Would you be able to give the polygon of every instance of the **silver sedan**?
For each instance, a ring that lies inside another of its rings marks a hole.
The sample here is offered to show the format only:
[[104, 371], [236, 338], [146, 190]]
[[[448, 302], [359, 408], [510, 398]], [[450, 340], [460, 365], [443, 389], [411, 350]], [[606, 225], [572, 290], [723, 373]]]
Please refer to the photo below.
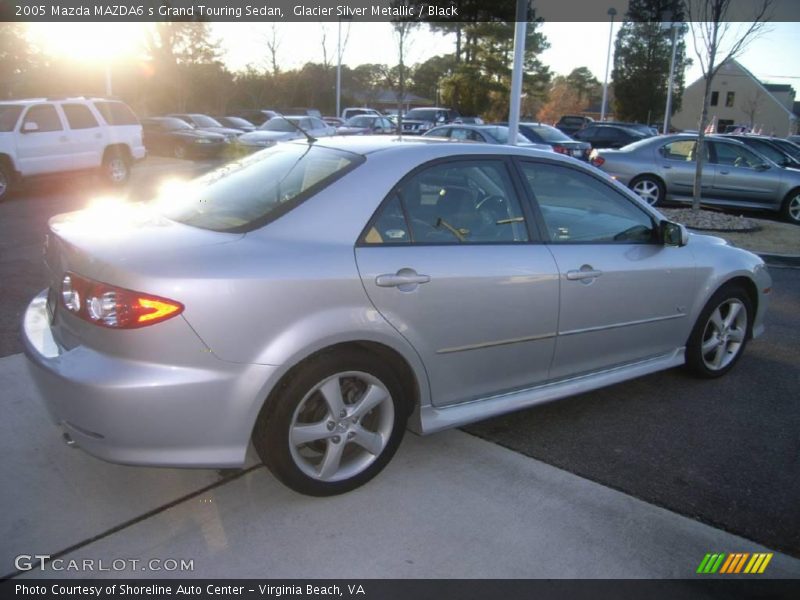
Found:
[[367, 482], [390, 461], [407, 427], [418, 433], [434, 432], [685, 364], [698, 376], [713, 378], [727, 373], [741, 357], [748, 340], [761, 334], [771, 281], [762, 259], [713, 237], [690, 234], [596, 169], [550, 152], [505, 146], [358, 136], [279, 144], [192, 182], [172, 185], [149, 205], [104, 205], [51, 219], [44, 249], [49, 285], [28, 306], [21, 331], [34, 380], [66, 440], [105, 460], [133, 464], [205, 467], [242, 466], [250, 440], [271, 471], [294, 490], [313, 495], [339, 494]]
[[[783, 168], [766, 157], [735, 139], [715, 136], [706, 137], [701, 191], [703, 204], [775, 211], [780, 213], [785, 220], [800, 225], [800, 170]], [[650, 204], [656, 206], [665, 201], [691, 202], [696, 168], [695, 151], [697, 135], [678, 134], [650, 138], [627, 146], [619, 150], [596, 150], [591, 153], [593, 164], [633, 190]]]

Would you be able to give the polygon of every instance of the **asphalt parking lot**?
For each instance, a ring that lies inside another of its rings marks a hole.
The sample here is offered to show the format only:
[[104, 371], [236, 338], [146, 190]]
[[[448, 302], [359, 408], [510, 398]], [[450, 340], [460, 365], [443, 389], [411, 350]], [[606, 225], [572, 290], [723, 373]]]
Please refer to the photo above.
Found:
[[[616, 502], [629, 495], [637, 516], [622, 528], [641, 527], [650, 518], [667, 520], [647, 534], [662, 535], [674, 525], [669, 510], [690, 519], [673, 521], [691, 529], [696, 520], [702, 540], [730, 543], [733, 537], [714, 537], [714, 528], [800, 558], [800, 404], [797, 391], [800, 384], [800, 269], [777, 267], [772, 270], [774, 286], [765, 337], [752, 343], [734, 372], [718, 381], [697, 381], [676, 369], [469, 427], [472, 437], [456, 432], [441, 434], [441, 442], [409, 437], [399, 463], [434, 476], [451, 471], [472, 451], [481, 473], [494, 460], [513, 469], [513, 476], [493, 478], [487, 474], [481, 485], [498, 486], [513, 481], [509, 503], [528, 496], [537, 485], [554, 485], [564, 470], [580, 477], [568, 476], [569, 485], [540, 502], [567, 502], [559, 493], [606, 494]], [[94, 468], [127, 491], [137, 488], [126, 479], [170, 481], [167, 495], [147, 494], [141, 504], [118, 511], [98, 508], [103, 517], [95, 527], [76, 533], [64, 525], [71, 533], [53, 541], [51, 547], [79, 555], [84, 541], [157, 509], [154, 519], [131, 522], [134, 552], [145, 553], [171, 534], [178, 535], [177, 549], [187, 554], [196, 535], [225, 546], [224, 531], [215, 529], [214, 520], [193, 513], [196, 502], [171, 503], [220, 480], [214, 472], [159, 471], [160, 475], [141, 475], [142, 470], [106, 465], [77, 452], [54, 468], [43, 457], [65, 452], [57, 440], [37, 440], [48, 428], [27, 414], [21, 425], [32, 430], [16, 434], [28, 440], [31, 453], [44, 446], [46, 452], [40, 459], [27, 459], [26, 467], [54, 475], [59, 482], [69, 481], [69, 467], [74, 462], [90, 491], [102, 487], [88, 474]], [[0, 361], [16, 369], [21, 347], [18, 335], [19, 319], [28, 300], [44, 286], [41, 267], [41, 243], [48, 216], [82, 207], [93, 196], [107, 192], [90, 181], [78, 179], [31, 183], [0, 206]], [[256, 462], [250, 462], [254, 470], [224, 485], [246, 489], [245, 500], [235, 499], [221, 488], [218, 497], [226, 509], [214, 519], [228, 518], [230, 512], [259, 510], [253, 504], [261, 493], [282, 502], [297, 502], [297, 496], [281, 489]], [[164, 177], [201, 172], [214, 164], [163, 160], [137, 166], [132, 188], [139, 197], [147, 196]], [[414, 540], [402, 538], [408, 548], [406, 562], [381, 571], [409, 577], [434, 576], [433, 571], [412, 568]], [[681, 576], [671, 571], [649, 571], [643, 564], [632, 570], [602, 571], [599, 564], [594, 576]], [[375, 483], [378, 500], [394, 505], [389, 490], [404, 479], [391, 470]], [[176, 510], [180, 523], [203, 522], [200, 533], [159, 527], [159, 519]], [[447, 456], [428, 470], [414, 463], [442, 446]], [[453, 503], [453, 499], [413, 488], [419, 501]], [[569, 576], [573, 571], [550, 564], [545, 576]], [[93, 502], [114, 504], [114, 494], [105, 488]], [[77, 508], [83, 495], [71, 481], [69, 495]], [[341, 528], [324, 529], [333, 539], [347, 535]], [[326, 501], [338, 510], [346, 511], [345, 501]], [[8, 411], [21, 403], [18, 398], [6, 398]], [[469, 541], [470, 535], [450, 540], [459, 547]], [[543, 519], [577, 517], [560, 514], [541, 515]], [[110, 544], [111, 533], [95, 540], [100, 544]], [[459, 576], [493, 576], [466, 570]], [[524, 572], [511, 569], [504, 576], [526, 576]], [[468, 477], [469, 459], [463, 463], [461, 476]], [[798, 577], [797, 562], [786, 567]], [[403, 520], [413, 518], [406, 510], [399, 510]], [[7, 443], [6, 455], [20, 450]], [[357, 506], [370, 506], [359, 494]], [[231, 555], [229, 568], [235, 571], [235, 555]], [[295, 554], [302, 559], [303, 549], [298, 546]], [[303, 510], [313, 510], [306, 498]]]

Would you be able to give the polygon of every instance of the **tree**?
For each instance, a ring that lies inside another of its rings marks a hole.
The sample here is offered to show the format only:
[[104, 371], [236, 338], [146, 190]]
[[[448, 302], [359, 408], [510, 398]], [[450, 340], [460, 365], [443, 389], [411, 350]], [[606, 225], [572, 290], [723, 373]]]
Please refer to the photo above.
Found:
[[405, 99], [406, 91], [406, 69], [405, 62], [407, 47], [414, 30], [418, 29], [419, 23], [415, 21], [399, 21], [392, 24], [394, 36], [397, 44], [398, 54], [398, 64], [399, 70], [396, 90], [397, 96], [397, 106], [399, 118], [399, 127], [402, 128], [403, 103]]
[[588, 100], [581, 97], [579, 89], [573, 83], [569, 81], [569, 77], [557, 76], [554, 81], [550, 89], [547, 101], [538, 113], [538, 120], [543, 122], [554, 123], [564, 114], [576, 114], [582, 112], [588, 104]]
[[696, 167], [693, 190], [692, 208], [697, 212], [700, 208], [705, 132], [708, 121], [708, 113], [712, 83], [720, 68], [727, 62], [739, 56], [752, 41], [766, 31], [766, 24], [771, 15], [772, 0], [759, 0], [753, 3], [752, 19], [734, 26], [732, 22], [726, 21], [733, 0], [685, 0], [687, 4], [687, 15], [690, 21], [694, 49], [701, 66], [704, 82], [704, 90], [696, 152]]
[[590, 104], [594, 101], [600, 99], [602, 94], [602, 85], [587, 67], [579, 67], [574, 69], [570, 74], [566, 76], [565, 83], [571, 87], [577, 94], [580, 101]]
[[755, 93], [748, 97], [742, 104], [742, 109], [748, 118], [748, 124], [751, 130], [755, 127], [755, 121], [756, 115], [764, 104], [765, 96], [761, 89], [757, 89]]
[[27, 39], [22, 25], [15, 23], [0, 23], [0, 91], [0, 96], [13, 97], [16, 89], [22, 87], [22, 78], [32, 65], [34, 56], [33, 51]]
[[[685, 15], [682, 0], [631, 0], [625, 19], [616, 37], [612, 79], [615, 92], [614, 111], [618, 119], [649, 124], [655, 115], [662, 115], [666, 101], [672, 50], [673, 33], [670, 28], [663, 27], [661, 20], [669, 13], [671, 22], [684, 22]], [[684, 71], [691, 61], [687, 60], [683, 35], [679, 35], [676, 48], [675, 77], [673, 88], [672, 113], [679, 109], [684, 86]]]
[[278, 28], [277, 24], [273, 22], [269, 31], [265, 38], [265, 44], [270, 54], [270, 63], [272, 74], [275, 77], [280, 71], [279, 62], [278, 64], [277, 56], [281, 41], [278, 35]]

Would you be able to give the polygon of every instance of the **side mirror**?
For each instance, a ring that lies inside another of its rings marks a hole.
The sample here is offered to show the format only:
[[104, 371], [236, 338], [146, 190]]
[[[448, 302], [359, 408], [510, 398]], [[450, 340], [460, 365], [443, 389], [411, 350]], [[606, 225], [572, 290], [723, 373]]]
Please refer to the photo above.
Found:
[[678, 247], [685, 246], [688, 242], [688, 232], [684, 226], [680, 224], [664, 220], [660, 222], [660, 236], [662, 243], [666, 246], [673, 246]]
[[37, 132], [39, 129], [37, 122], [28, 121], [23, 124], [22, 133], [28, 133]]

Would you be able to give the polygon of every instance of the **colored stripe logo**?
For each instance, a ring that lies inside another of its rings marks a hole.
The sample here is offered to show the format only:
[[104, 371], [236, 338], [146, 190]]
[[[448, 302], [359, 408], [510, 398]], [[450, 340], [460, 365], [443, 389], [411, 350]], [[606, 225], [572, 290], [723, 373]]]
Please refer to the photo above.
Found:
[[766, 569], [773, 556], [773, 553], [732, 553], [728, 554], [724, 553], [707, 553], [697, 568], [696, 573], [701, 574], [762, 574]]

